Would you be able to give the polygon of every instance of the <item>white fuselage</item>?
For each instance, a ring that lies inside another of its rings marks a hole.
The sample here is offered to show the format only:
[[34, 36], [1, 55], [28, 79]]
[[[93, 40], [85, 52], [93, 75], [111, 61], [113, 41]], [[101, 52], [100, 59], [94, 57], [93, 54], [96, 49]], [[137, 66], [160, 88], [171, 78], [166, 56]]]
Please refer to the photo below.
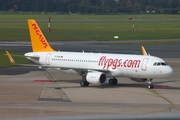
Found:
[[[31, 60], [43, 66], [64, 69], [73, 69], [76, 71], [99, 71], [104, 72], [107, 76], [108, 77], [116, 77], [121, 76], [133, 78], [161, 78], [165, 77], [170, 76], [173, 72], [172, 68], [168, 65], [167, 65], [163, 59], [157, 57], [151, 56], [137, 55], [117, 54], [92, 53], [76, 52], [30, 52], [25, 54], [26, 57]], [[37, 57], [40, 59], [33, 59], [33, 57]]]

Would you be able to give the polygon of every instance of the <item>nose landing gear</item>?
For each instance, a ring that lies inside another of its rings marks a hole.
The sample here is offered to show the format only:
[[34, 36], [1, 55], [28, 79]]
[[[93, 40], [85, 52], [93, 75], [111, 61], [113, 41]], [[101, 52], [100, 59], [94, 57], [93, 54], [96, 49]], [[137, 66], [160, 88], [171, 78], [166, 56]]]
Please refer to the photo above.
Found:
[[148, 83], [148, 87], [149, 89], [153, 89], [154, 87], [155, 86], [151, 83], [152, 79], [148, 79], [147, 81]]

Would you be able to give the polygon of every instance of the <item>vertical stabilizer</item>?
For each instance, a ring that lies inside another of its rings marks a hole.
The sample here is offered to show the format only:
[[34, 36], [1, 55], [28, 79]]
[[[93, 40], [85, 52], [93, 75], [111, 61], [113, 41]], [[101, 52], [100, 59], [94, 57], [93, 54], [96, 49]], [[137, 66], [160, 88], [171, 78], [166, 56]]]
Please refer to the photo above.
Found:
[[54, 51], [49, 44], [43, 34], [35, 20], [31, 19], [29, 19], [28, 22], [28, 24], [30, 36], [32, 47], [33, 52], [50, 52]]

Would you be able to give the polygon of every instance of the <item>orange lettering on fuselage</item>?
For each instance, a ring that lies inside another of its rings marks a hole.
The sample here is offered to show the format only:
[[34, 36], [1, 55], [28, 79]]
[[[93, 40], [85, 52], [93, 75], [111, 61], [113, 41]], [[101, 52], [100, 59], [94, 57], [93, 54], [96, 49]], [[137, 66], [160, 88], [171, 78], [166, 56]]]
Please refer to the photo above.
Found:
[[139, 68], [140, 66], [141, 60], [136, 60], [128, 59], [124, 60], [124, 63], [122, 59], [116, 59], [110, 58], [106, 58], [106, 56], [102, 56], [99, 61], [98, 66], [103, 66], [103, 69], [109, 69], [109, 67], [112, 67], [112, 69], [116, 69], [117, 67], [132, 68]]
[[37, 24], [32, 24], [32, 26], [33, 26], [35, 31], [39, 38], [39, 40], [42, 44], [45, 49], [48, 45], [42, 34], [36, 25]]

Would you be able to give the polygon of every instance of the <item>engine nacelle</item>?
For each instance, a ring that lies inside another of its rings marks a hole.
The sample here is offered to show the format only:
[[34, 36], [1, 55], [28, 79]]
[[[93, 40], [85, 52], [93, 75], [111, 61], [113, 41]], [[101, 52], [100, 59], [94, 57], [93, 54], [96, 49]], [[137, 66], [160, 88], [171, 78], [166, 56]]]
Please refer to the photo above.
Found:
[[87, 83], [88, 82], [92, 84], [101, 84], [106, 82], [106, 75], [104, 73], [100, 72], [89, 72], [86, 76]]

